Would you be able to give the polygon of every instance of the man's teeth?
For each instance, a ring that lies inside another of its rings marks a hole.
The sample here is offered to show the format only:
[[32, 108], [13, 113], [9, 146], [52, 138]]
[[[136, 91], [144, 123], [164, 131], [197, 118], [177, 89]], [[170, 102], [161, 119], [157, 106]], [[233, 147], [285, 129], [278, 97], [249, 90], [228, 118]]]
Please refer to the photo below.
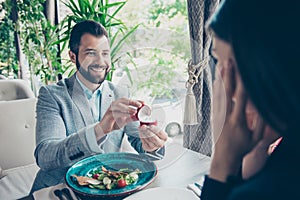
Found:
[[92, 68], [91, 67], [92, 70], [98, 72], [102, 72], [102, 69]]

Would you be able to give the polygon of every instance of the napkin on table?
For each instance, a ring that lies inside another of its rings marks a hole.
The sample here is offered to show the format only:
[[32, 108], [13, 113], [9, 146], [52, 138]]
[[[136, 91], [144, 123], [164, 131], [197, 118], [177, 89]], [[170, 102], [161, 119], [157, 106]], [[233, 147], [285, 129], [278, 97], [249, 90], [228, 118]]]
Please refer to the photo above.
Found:
[[[68, 188], [66, 184], [62, 183], [60, 184], [46, 188], [39, 190], [33, 193], [34, 199], [40, 200], [38, 199], [45, 200], [59, 200], [59, 198], [54, 195], [54, 190], [58, 189], [60, 190], [64, 188]], [[69, 189], [70, 192], [72, 197], [74, 200], [78, 200], [78, 199], [75, 195], [71, 189]]]
[[3, 171], [0, 165], [0, 179], [6, 176], [7, 175], [5, 171], [4, 173], [4, 169]]
[[204, 180], [204, 176], [202, 176], [197, 182], [191, 183], [187, 185], [187, 188], [193, 191], [196, 195], [200, 197], [203, 184]]

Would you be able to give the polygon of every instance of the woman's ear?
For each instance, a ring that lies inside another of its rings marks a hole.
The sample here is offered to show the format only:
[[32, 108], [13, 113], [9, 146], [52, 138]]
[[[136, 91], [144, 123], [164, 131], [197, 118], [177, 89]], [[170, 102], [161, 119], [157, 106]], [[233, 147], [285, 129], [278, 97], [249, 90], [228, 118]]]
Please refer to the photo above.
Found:
[[76, 54], [70, 50], [69, 51], [69, 56], [72, 63], [76, 63]]

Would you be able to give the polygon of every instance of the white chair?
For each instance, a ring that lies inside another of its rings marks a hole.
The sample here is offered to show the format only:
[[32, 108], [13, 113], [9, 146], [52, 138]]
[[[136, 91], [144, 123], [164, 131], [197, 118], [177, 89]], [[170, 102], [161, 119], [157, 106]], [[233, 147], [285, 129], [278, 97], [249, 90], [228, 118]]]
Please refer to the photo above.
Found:
[[7, 175], [2, 177], [0, 173], [0, 199], [17, 199], [28, 195], [36, 173], [38, 168], [35, 163], [34, 153], [35, 145], [35, 125], [36, 121], [35, 116], [36, 98], [27, 82], [19, 79], [15, 80], [0, 80], [0, 166], [2, 169], [2, 174]]
[[0, 101], [8, 101], [13, 100], [24, 99], [35, 98], [34, 94], [31, 89], [28, 83], [24, 80], [18, 79], [12, 79], [14, 80], [8, 79], [0, 79]]

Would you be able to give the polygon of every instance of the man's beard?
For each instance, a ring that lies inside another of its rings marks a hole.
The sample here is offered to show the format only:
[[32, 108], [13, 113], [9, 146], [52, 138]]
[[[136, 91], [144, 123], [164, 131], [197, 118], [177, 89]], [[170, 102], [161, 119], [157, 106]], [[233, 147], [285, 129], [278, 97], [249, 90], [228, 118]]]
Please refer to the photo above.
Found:
[[[84, 78], [90, 82], [96, 84], [102, 84], [102, 83], [105, 79], [108, 73], [108, 66], [101, 66], [96, 64], [92, 65], [89, 65], [88, 67], [88, 71], [87, 71], [82, 67], [81, 66], [77, 58], [76, 60], [76, 65], [77, 69]], [[93, 76], [89, 71], [92, 67], [95, 68], [105, 67], [106, 68], [105, 71], [105, 75], [102, 77], [97, 76]]]

